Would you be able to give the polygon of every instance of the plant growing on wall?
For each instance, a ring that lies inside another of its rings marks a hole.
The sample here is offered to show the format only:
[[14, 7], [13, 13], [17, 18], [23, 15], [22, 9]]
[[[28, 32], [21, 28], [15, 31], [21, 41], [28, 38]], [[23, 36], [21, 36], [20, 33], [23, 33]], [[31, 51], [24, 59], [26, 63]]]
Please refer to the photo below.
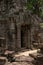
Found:
[[43, 7], [42, 9], [43, 5], [43, 0], [27, 0], [27, 4], [26, 5], [28, 10], [29, 10], [34, 14], [38, 14], [36, 15], [40, 16], [42, 15], [42, 11]]

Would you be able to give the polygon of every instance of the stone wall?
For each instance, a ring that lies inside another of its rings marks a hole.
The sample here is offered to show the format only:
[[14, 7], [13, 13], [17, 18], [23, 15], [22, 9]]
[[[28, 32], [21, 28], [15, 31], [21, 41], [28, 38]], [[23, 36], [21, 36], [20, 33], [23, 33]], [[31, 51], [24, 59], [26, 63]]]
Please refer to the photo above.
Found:
[[[5, 31], [7, 42], [6, 47], [7, 45], [7, 49], [12, 50], [10, 49], [14, 50], [18, 49], [18, 51], [21, 47], [21, 43], [22, 45], [21, 40], [21, 28], [23, 24], [24, 28], [27, 26], [28, 26], [28, 30], [27, 28], [28, 34], [28, 40], [27, 44], [24, 45], [28, 45], [27, 46], [29, 49], [32, 44], [33, 39], [33, 35], [35, 32], [33, 31], [39, 29], [39, 17], [38, 19], [36, 15], [32, 15], [29, 11], [28, 13], [25, 6], [27, 2], [27, 0], [10, 0], [12, 1], [8, 0], [2, 0], [1, 2], [0, 0], [1, 5], [0, 3], [0, 15], [1, 13], [0, 18], [1, 20], [4, 19], [8, 20], [7, 21], [7, 25], [6, 25], [5, 24], [3, 25], [1, 27], [1, 23], [0, 26], [0, 30], [4, 32], [1, 32], [0, 31], [0, 35], [3, 33], [3, 36]], [[6, 31], [3, 30], [6, 28]], [[3, 3], [4, 6], [2, 6]], [[5, 25], [5, 26], [5, 27], [3, 26]], [[25, 41], [27, 41], [26, 39]], [[37, 24], [36, 25], [36, 23], [37, 23]], [[25, 26], [24, 27], [24, 25], [25, 25]], [[27, 33], [26, 34], [27, 36]]]

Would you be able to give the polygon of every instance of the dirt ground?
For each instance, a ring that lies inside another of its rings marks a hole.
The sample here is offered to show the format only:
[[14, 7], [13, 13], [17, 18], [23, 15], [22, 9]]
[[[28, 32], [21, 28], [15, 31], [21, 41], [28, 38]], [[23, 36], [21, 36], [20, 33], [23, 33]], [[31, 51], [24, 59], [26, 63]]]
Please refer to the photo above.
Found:
[[40, 49], [36, 50], [32, 50], [19, 53], [15, 55], [15, 62], [10, 63], [9, 61], [7, 64], [4, 65], [34, 65], [31, 63], [35, 60], [33, 58], [28, 55], [31, 53], [38, 53], [36, 52]]
[[32, 61], [35, 60], [29, 56], [23, 56], [25, 55], [18, 57], [17, 56], [15, 62], [9, 63], [7, 64], [10, 65], [32, 65]]

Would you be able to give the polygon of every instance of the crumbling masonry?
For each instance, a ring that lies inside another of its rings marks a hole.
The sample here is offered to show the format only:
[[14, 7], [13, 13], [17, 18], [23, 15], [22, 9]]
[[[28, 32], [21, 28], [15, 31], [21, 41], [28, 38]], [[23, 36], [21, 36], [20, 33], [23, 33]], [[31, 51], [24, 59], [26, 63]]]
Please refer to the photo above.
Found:
[[[29, 11], [29, 13], [27, 12], [25, 4], [27, 3], [27, 0], [10, 0], [12, 1], [8, 0], [3, 0], [1, 1], [0, 2], [0, 47], [2, 47], [6, 49], [12, 50], [16, 50], [15, 51], [22, 49], [20, 48], [31, 48], [32, 42], [33, 40], [32, 35], [34, 34], [34, 30], [37, 29], [39, 29], [39, 19], [35, 17], [38, 17], [34, 15], [32, 16], [30, 13]], [[34, 24], [34, 22], [35, 22], [35, 23]], [[37, 24], [36, 25], [36, 23], [37, 23]], [[31, 24], [32, 24], [32, 25], [31, 26]]]

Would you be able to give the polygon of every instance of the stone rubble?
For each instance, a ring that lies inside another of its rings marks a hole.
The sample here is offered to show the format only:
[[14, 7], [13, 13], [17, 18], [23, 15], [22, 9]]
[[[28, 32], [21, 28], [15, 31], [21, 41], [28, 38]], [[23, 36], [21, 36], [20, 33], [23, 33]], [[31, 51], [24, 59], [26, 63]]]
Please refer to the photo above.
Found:
[[32, 62], [30, 61], [35, 60], [29, 56], [23, 56], [25, 55], [18, 57], [17, 57], [15, 61], [20, 62], [20, 61], [23, 62]]
[[10, 63], [9, 61], [7, 65], [32, 65], [32, 62], [34, 59], [28, 56], [19, 56], [21, 57], [16, 57], [15, 62]]

